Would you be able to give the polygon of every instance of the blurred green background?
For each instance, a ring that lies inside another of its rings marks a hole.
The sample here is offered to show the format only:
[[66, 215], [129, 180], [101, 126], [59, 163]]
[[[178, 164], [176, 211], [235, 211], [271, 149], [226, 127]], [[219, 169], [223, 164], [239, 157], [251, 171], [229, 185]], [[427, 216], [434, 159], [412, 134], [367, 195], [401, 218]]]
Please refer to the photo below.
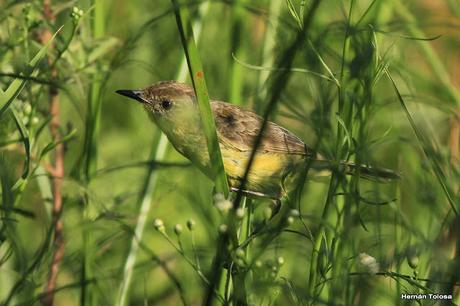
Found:
[[[243, 105], [262, 115], [270, 97], [280, 90], [280, 98], [270, 119], [290, 130], [331, 160], [349, 160], [399, 171], [402, 179], [384, 184], [340, 175], [318, 178], [308, 176], [301, 196], [282, 204], [296, 210], [285, 215], [287, 223], [250, 241], [241, 254], [231, 248], [232, 262], [243, 270], [246, 302], [251, 305], [406, 305], [400, 294], [436, 293], [453, 295], [449, 301], [419, 300], [421, 305], [459, 305], [460, 251], [459, 224], [460, 55], [460, 3], [456, 0], [422, 1], [382, 1], [224, 0], [204, 2], [186, 0], [180, 8], [190, 13], [211, 98]], [[0, 172], [2, 196], [0, 211], [0, 305], [204, 305], [221, 226], [232, 212], [222, 212], [214, 206], [213, 183], [168, 144], [163, 155], [159, 146], [166, 143], [141, 106], [114, 93], [118, 89], [140, 89], [158, 81], [178, 79], [187, 72], [172, 3], [167, 0], [143, 1], [16, 1], [0, 0]], [[249, 199], [241, 227], [241, 242], [256, 228], [266, 226], [270, 200]], [[232, 285], [225, 269], [210, 305], [237, 304]], [[49, 39], [63, 25], [34, 70], [28, 65]], [[142, 230], [141, 217], [147, 217], [139, 251], [133, 233]], [[278, 66], [289, 52], [295, 49], [290, 67]], [[56, 175], [56, 161], [64, 160], [64, 176]], [[53, 126], [52, 106], [59, 105], [57, 126]], [[285, 71], [286, 87], [274, 83]], [[56, 199], [62, 199], [62, 209], [53, 215]], [[179, 236], [173, 229], [177, 223], [184, 228]], [[303, 36], [300, 44], [292, 44], [301, 32]], [[131, 271], [128, 258], [137, 258]], [[194, 221], [193, 231], [185, 224]], [[57, 275], [57, 281], [50, 281], [50, 275]]]

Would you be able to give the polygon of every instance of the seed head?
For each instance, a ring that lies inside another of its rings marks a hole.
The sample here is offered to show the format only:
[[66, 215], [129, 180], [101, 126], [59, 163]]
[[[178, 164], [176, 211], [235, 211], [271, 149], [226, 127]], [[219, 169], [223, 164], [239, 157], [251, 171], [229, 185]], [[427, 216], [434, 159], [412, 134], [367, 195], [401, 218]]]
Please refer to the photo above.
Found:
[[183, 228], [181, 224], [176, 224], [174, 227], [174, 233], [178, 236], [180, 236], [182, 234]]
[[242, 219], [243, 219], [245, 215], [245, 211], [244, 208], [240, 207], [238, 208], [237, 208], [235, 213], [237, 218], [241, 220]]
[[220, 228], [218, 229], [221, 234], [223, 234], [227, 232], [228, 230], [228, 226], [226, 224], [222, 224], [218, 227]]
[[191, 231], [193, 231], [195, 227], [196, 224], [194, 220], [193, 219], [189, 219], [186, 224], [188, 229]]
[[243, 249], [239, 248], [238, 248], [235, 253], [237, 255], [235, 256], [239, 258], [243, 258], [245, 257], [245, 253]]
[[290, 212], [290, 216], [295, 217], [299, 217], [300, 215], [300, 214], [299, 210], [295, 209], [292, 209]]
[[359, 254], [359, 259], [361, 264], [371, 273], [377, 273], [379, 270], [380, 269], [379, 264], [376, 259], [368, 254], [363, 252]]
[[280, 266], [284, 265], [285, 261], [283, 257], [281, 256], [280, 255], [277, 259], [278, 266]]
[[165, 231], [165, 227], [163, 221], [160, 219], [156, 218], [155, 220], [154, 218], [154, 228], [158, 231], [164, 233]]
[[84, 14], [83, 10], [79, 9], [78, 7], [74, 6], [70, 15], [75, 25], [76, 24], [77, 24], [80, 19], [83, 15]]
[[231, 201], [225, 199], [217, 202], [215, 202], [215, 206], [220, 212], [225, 214], [226, 213], [231, 209], [233, 205]]
[[416, 269], [418, 267], [419, 261], [420, 261], [418, 256], [414, 255], [411, 255], [407, 257], [407, 260], [409, 265], [412, 269]]

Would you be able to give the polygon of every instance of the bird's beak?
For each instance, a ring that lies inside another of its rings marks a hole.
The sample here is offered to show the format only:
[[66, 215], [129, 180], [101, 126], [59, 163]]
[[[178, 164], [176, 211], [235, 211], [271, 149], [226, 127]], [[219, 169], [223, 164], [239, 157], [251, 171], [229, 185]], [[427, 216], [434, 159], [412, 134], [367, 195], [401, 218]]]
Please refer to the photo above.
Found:
[[142, 91], [140, 90], [117, 90], [116, 93], [130, 98], [142, 103], [146, 103], [146, 102], [141, 96]]

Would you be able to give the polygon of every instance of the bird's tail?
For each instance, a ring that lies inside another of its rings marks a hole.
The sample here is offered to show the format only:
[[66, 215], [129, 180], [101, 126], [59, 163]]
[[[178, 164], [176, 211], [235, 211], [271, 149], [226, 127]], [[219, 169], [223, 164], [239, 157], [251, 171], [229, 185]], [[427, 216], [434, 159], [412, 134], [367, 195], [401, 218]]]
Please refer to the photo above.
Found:
[[322, 159], [313, 161], [312, 168], [317, 171], [320, 176], [326, 174], [330, 174], [331, 171], [339, 171], [344, 173], [348, 175], [359, 175], [359, 177], [372, 181], [384, 182], [388, 182], [394, 180], [400, 179], [400, 174], [393, 170], [384, 168], [376, 167], [371, 166], [362, 164], [358, 165], [353, 162], [347, 161], [341, 161], [339, 165], [335, 165], [330, 161]]
[[341, 166], [345, 167], [345, 173], [351, 175], [358, 175], [362, 178], [373, 181], [381, 181], [386, 182], [394, 180], [400, 179], [400, 174], [393, 170], [384, 168], [374, 167], [367, 165], [362, 164], [358, 165], [352, 162], [341, 162]]

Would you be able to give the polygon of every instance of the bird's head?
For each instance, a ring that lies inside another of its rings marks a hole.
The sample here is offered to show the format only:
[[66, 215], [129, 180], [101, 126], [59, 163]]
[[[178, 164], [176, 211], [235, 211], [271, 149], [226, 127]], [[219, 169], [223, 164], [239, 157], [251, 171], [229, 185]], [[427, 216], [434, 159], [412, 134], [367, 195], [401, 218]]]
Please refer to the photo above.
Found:
[[118, 94], [131, 98], [141, 103], [151, 117], [166, 134], [173, 128], [177, 128], [183, 125], [199, 124], [199, 118], [197, 105], [195, 95], [193, 88], [188, 85], [174, 81], [162, 81], [141, 90], [116, 90]]

